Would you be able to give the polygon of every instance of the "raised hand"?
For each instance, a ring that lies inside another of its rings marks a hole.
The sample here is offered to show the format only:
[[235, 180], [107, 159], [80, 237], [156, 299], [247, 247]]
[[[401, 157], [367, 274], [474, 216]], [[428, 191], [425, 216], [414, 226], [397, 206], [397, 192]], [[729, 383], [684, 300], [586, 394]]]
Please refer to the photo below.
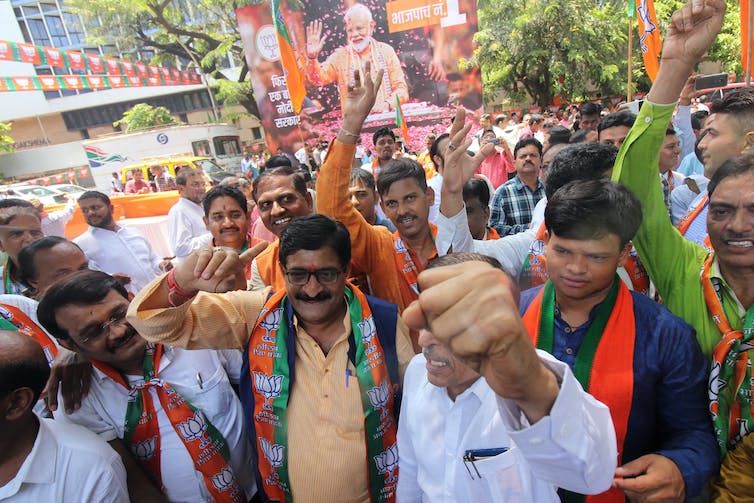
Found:
[[532, 423], [548, 414], [558, 393], [558, 384], [555, 376], [539, 359], [522, 323], [514, 296], [514, 286], [505, 273], [484, 262], [467, 262], [423, 271], [418, 279], [421, 292], [419, 299], [406, 308], [402, 316], [409, 328], [415, 329], [428, 328], [434, 336], [467, 365], [484, 376], [490, 386], [498, 395], [515, 401]]
[[322, 34], [322, 21], [316, 20], [308, 25], [306, 29], [306, 48], [308, 59], [316, 59], [323, 48], [327, 36]]
[[472, 157], [465, 153], [473, 141], [466, 138], [472, 124], [465, 124], [466, 111], [459, 106], [450, 133], [450, 139], [443, 154], [443, 178], [441, 204], [441, 213], [449, 218], [459, 212], [463, 206], [462, 192], [463, 186], [474, 174], [480, 165], [495, 149], [494, 144], [488, 143], [481, 145], [479, 151]]
[[348, 85], [348, 89], [342, 112], [343, 116], [342, 128], [337, 138], [340, 142], [352, 144], [356, 141], [364, 121], [374, 106], [377, 94], [383, 79], [384, 70], [380, 69], [372, 79], [371, 63], [367, 61], [364, 66], [363, 73], [358, 70], [354, 70], [353, 82]]
[[267, 243], [263, 241], [240, 255], [233, 251], [220, 247], [204, 248], [197, 250], [190, 255], [174, 269], [174, 279], [181, 290], [191, 293], [202, 291], [218, 293], [234, 290], [246, 289], [246, 265], [263, 250], [267, 247]]
[[714, 41], [722, 26], [726, 5], [725, 0], [692, 0], [673, 13], [663, 44], [662, 55], [663, 60], [679, 59], [693, 66], [702, 58]]

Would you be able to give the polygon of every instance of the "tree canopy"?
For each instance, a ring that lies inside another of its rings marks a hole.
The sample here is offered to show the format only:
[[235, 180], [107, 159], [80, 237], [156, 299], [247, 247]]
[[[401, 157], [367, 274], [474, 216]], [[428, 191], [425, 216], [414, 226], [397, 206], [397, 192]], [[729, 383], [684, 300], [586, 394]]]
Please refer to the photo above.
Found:
[[11, 146], [14, 142], [13, 138], [6, 134], [12, 129], [12, 124], [8, 123], [0, 122], [0, 152], [11, 152], [14, 150]]
[[171, 115], [169, 110], [162, 106], [154, 107], [145, 103], [141, 103], [124, 112], [123, 118], [113, 123], [113, 127], [117, 127], [121, 125], [125, 125], [125, 132], [131, 132], [159, 125], [179, 124]]
[[[559, 94], [566, 102], [597, 96], [626, 95], [628, 33], [627, 5], [625, 1], [571, 0], [567, 2], [558, 2], [551, 0], [478, 0], [479, 30], [474, 40], [479, 44], [472, 61], [481, 67], [486, 88], [504, 90], [515, 103], [532, 101], [542, 106], [550, 105]], [[722, 62], [724, 71], [734, 70], [740, 73], [740, 39], [738, 33], [738, 3], [729, 0], [724, 26], [709, 54], [709, 59]], [[635, 89], [647, 91], [650, 83], [644, 71], [636, 24], [634, 20], [633, 47], [633, 72]], [[684, 3], [677, 0], [656, 0], [655, 5], [662, 34], [664, 34], [672, 12]]]
[[[257, 108], [250, 82], [245, 82], [248, 73], [235, 17], [235, 8], [255, 2], [240, 0], [71, 0], [71, 5], [87, 26], [89, 35], [88, 42], [96, 45], [117, 47], [118, 51], [127, 54], [132, 53], [151, 54], [151, 63], [176, 65], [180, 63], [194, 67], [199, 65], [204, 73], [210, 75], [219, 82], [219, 96], [228, 105], [241, 105], [250, 113], [257, 115]], [[231, 59], [242, 68], [237, 80], [232, 81], [219, 71]]]

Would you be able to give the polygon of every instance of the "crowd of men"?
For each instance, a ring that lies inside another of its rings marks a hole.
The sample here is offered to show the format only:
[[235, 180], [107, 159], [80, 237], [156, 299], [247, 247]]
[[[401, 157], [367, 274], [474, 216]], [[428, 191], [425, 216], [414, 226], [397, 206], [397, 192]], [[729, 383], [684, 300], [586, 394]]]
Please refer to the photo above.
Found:
[[[595, 140], [569, 143], [570, 129], [544, 131], [535, 116], [512, 149], [502, 144], [487, 116], [478, 135], [470, 135], [464, 109], [459, 109], [447, 133], [429, 138], [422, 162], [394, 155], [396, 138], [388, 128], [374, 133], [375, 160], [354, 168], [361, 129], [383, 85], [383, 70], [357, 69], [343, 99], [343, 121], [322, 162], [316, 188], [286, 156], [272, 156], [252, 181], [231, 177], [207, 191], [201, 172], [185, 168], [173, 181], [181, 198], [168, 215], [168, 236], [176, 257], [160, 257], [141, 233], [117, 222], [108, 196], [91, 190], [77, 200], [89, 228], [73, 241], [43, 232], [42, 213], [22, 201], [3, 201], [0, 210], [0, 247], [5, 253], [0, 304], [0, 501], [343, 502], [747, 501], [754, 498], [751, 350], [754, 333], [754, 153], [754, 89], [743, 88], [714, 103], [703, 126], [691, 120], [692, 72], [721, 29], [725, 6], [723, 0], [695, 0], [674, 13], [665, 38], [659, 73], [638, 115], [625, 110], [604, 116], [582, 108], [581, 130], [594, 131]], [[489, 174], [504, 169], [494, 184]]]

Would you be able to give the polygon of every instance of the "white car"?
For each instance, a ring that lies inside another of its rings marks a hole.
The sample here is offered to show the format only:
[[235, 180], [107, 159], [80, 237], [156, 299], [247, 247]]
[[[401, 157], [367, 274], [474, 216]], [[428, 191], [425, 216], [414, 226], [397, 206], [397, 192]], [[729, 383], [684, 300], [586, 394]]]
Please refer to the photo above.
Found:
[[32, 185], [12, 185], [5, 187], [4, 192], [7, 197], [18, 197], [25, 200], [38, 199], [44, 205], [49, 205], [66, 202], [65, 194], [59, 191], [48, 187]]
[[46, 187], [52, 189], [71, 196], [76, 199], [82, 194], [87, 191], [93, 189], [89, 189], [73, 184], [54, 184]]

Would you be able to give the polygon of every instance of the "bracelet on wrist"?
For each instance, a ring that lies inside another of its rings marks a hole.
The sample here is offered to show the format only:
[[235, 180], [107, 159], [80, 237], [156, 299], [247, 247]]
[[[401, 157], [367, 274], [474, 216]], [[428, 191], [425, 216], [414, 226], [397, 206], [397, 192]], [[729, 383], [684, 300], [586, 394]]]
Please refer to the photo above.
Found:
[[168, 288], [168, 299], [170, 306], [175, 307], [177, 306], [173, 298], [176, 295], [188, 299], [195, 297], [197, 295], [198, 291], [191, 293], [184, 290], [178, 285], [175, 279], [175, 270], [171, 269], [166, 275], [166, 281]]
[[341, 131], [344, 135], [349, 136], [355, 138], [359, 138], [360, 136], [360, 135], [353, 133], [347, 130], [342, 127], [340, 127], [340, 133]]

